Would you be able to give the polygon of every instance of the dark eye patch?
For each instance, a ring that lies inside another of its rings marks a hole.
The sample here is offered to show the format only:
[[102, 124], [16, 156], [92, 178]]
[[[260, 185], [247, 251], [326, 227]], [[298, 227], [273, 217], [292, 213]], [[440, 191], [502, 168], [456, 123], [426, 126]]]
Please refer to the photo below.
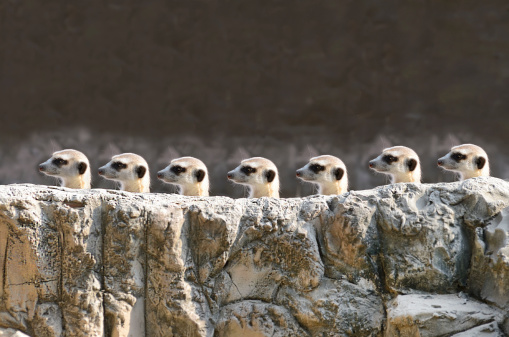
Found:
[[396, 162], [398, 161], [398, 157], [397, 157], [390, 155], [386, 155], [384, 156], [383, 156], [382, 160], [388, 164], [393, 164], [391, 163]]
[[61, 167], [68, 164], [68, 161], [61, 158], [56, 158], [51, 162], [55, 165], [60, 168]]
[[256, 172], [256, 169], [250, 166], [245, 166], [241, 167], [240, 171], [247, 175], [249, 175]]
[[325, 170], [325, 166], [317, 164], [313, 164], [309, 166], [309, 169], [316, 174], [320, 172]]
[[183, 167], [178, 165], [175, 165], [171, 167], [170, 170], [171, 171], [177, 175], [182, 174], [180, 173], [186, 172], [186, 168]]
[[121, 162], [117, 161], [118, 162], [114, 162], [111, 164], [112, 168], [116, 170], [117, 171], [119, 171], [123, 169], [127, 168], [127, 164], [125, 164]]
[[451, 155], [451, 158], [457, 162], [461, 162], [459, 161], [463, 160], [467, 158], [467, 156], [458, 152], [456, 152]]

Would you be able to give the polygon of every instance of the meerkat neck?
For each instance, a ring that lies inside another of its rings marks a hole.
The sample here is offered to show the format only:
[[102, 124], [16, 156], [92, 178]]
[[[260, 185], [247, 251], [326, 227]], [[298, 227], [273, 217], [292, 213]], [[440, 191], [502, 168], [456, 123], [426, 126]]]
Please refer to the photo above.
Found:
[[319, 194], [326, 195], [338, 195], [343, 193], [346, 191], [343, 191], [342, 187], [338, 182], [330, 184], [319, 184]]
[[251, 198], [270, 197], [279, 198], [279, 190], [276, 188], [271, 184], [265, 184], [267, 185], [262, 185], [250, 186], [250, 193], [249, 197]]
[[391, 183], [420, 183], [420, 173], [416, 172], [409, 172], [407, 173], [395, 175], [391, 175]]
[[198, 183], [200, 184], [185, 185], [181, 185], [180, 188], [180, 193], [181, 195], [192, 196], [209, 196], [209, 189], [207, 185], [202, 183]]
[[133, 181], [124, 182], [123, 180], [121, 183], [121, 190], [130, 192], [141, 193], [146, 192], [146, 193], [150, 192], [149, 185], [141, 179], [137, 179]]
[[463, 180], [476, 177], [485, 176], [489, 176], [489, 172], [487, 175], [483, 170], [477, 170], [473, 171], [469, 171], [459, 172], [460, 181], [461, 180]]
[[61, 178], [62, 183], [61, 186], [69, 188], [78, 189], [89, 189], [91, 188], [90, 179], [90, 175], [81, 175], [77, 176], [68, 178]]

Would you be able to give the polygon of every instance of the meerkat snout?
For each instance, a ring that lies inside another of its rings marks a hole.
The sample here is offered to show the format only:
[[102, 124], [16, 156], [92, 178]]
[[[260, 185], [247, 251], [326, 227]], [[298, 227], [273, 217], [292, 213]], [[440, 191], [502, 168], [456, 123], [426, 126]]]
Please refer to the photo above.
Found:
[[150, 178], [148, 164], [141, 156], [131, 153], [126, 153], [114, 156], [113, 156], [110, 162], [98, 169], [98, 174], [107, 179], [120, 182], [121, 190], [131, 192], [150, 192]]
[[82, 152], [71, 149], [67, 149], [53, 153], [52, 157], [45, 162], [39, 165], [39, 171], [45, 174], [45, 175], [58, 177], [61, 181], [61, 186], [70, 188], [81, 189], [91, 189], [91, 180], [90, 165], [87, 157]]
[[390, 175], [391, 179], [391, 183], [411, 182], [420, 183], [421, 179], [421, 170], [419, 157], [412, 149], [402, 146], [394, 146], [396, 147], [387, 148], [376, 158], [369, 162], [369, 167], [378, 172]]
[[188, 196], [209, 196], [209, 184], [208, 171], [206, 165], [199, 159], [191, 157], [183, 157], [172, 160], [169, 166], [158, 172], [157, 177], [166, 183], [177, 185], [180, 187], [180, 194]]
[[457, 172], [461, 181], [462, 180], [482, 176], [489, 176], [490, 174], [489, 162], [487, 154], [481, 147], [471, 144], [465, 144], [453, 147], [452, 147], [450, 152], [443, 157], [439, 158], [436, 164], [446, 170]]
[[239, 166], [227, 174], [228, 179], [236, 183], [248, 186], [250, 190], [249, 198], [270, 197], [279, 198], [279, 177], [277, 168], [272, 161], [261, 157], [255, 157], [253, 158], [243, 160]]
[[325, 195], [335, 195], [347, 192], [348, 184], [348, 180], [346, 166], [338, 157], [327, 155], [315, 157], [310, 159], [309, 163], [296, 171], [296, 176], [305, 181], [318, 185], [319, 189], [318, 193]]

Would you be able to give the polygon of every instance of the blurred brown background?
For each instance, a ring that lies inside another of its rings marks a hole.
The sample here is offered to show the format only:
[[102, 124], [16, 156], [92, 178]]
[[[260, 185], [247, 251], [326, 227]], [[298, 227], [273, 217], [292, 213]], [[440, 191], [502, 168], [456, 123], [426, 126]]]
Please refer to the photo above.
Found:
[[93, 167], [95, 187], [114, 188], [114, 183], [100, 179], [94, 172], [113, 155], [123, 152], [135, 152], [147, 158], [151, 169], [153, 192], [171, 192], [175, 190], [155, 179], [155, 173], [175, 157], [189, 155], [202, 159], [210, 169], [213, 195], [243, 196], [244, 189], [226, 182], [226, 173], [246, 157], [263, 156], [273, 160], [279, 167], [284, 198], [312, 194], [312, 186], [297, 181], [293, 173], [313, 155], [330, 154], [338, 156], [348, 165], [351, 189], [367, 189], [386, 183], [385, 177], [370, 172], [366, 162], [390, 145], [406, 145], [415, 149], [421, 157], [424, 182], [453, 181], [455, 177], [436, 168], [436, 159], [457, 144], [471, 142], [484, 147], [490, 157], [493, 175], [509, 179], [509, 3], [505, 1], [217, 1], [104, 1], [8, 0], [0, 2], [0, 183], [21, 183], [55, 184], [53, 180], [38, 173], [35, 167], [57, 150], [74, 147], [87, 154]]

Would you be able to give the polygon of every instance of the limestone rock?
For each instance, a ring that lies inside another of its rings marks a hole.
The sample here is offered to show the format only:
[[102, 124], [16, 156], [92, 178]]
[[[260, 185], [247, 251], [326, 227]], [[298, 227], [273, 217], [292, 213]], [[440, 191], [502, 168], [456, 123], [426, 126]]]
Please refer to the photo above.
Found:
[[189, 197], [161, 194], [137, 194], [119, 191], [93, 190], [88, 191], [29, 185], [0, 186], [0, 327], [10, 328], [34, 337], [114, 336], [118, 337], [199, 336], [391, 336], [509, 335], [509, 183], [495, 178], [477, 178], [449, 184], [397, 184], [335, 196], [314, 196], [290, 199], [232, 199], [224, 197]]
[[498, 326], [497, 322], [491, 322], [459, 333], [451, 336], [452, 337], [503, 337], [504, 335]]
[[449, 295], [422, 295], [412, 294], [410, 295], [400, 295], [388, 302], [387, 309], [387, 336], [417, 336], [426, 337], [448, 335], [461, 332], [472, 328], [478, 326], [494, 322], [498, 324], [502, 323], [505, 319], [504, 313], [500, 310], [462, 295], [451, 294]]
[[311, 291], [303, 293], [288, 287], [281, 289], [276, 301], [289, 308], [301, 326], [305, 327], [313, 336], [381, 336], [384, 319], [384, 309], [381, 297], [373, 291], [364, 289], [364, 288], [345, 281], [338, 281], [327, 279], [323, 279], [320, 285]]
[[233, 337], [242, 336], [249, 337], [262, 336], [289, 337], [310, 336], [306, 330], [302, 329], [291, 314], [283, 307], [257, 301], [244, 301], [225, 306], [221, 311], [216, 327], [214, 337]]
[[10, 328], [6, 329], [0, 328], [0, 337], [30, 337], [20, 331], [15, 330]]
[[471, 291], [484, 300], [495, 304], [501, 308], [509, 308], [509, 208], [505, 208], [484, 228], [478, 228], [475, 232], [474, 246], [472, 256], [471, 281], [470, 285]]

